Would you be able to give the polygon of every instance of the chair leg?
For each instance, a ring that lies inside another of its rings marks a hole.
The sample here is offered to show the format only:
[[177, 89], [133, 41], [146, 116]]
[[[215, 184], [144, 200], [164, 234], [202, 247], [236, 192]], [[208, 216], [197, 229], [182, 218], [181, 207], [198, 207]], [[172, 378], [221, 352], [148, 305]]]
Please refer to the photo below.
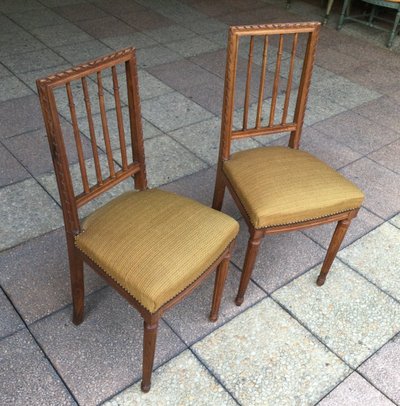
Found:
[[158, 319], [155, 323], [150, 323], [144, 322], [144, 329], [143, 352], [143, 362], [142, 375], [141, 390], [146, 393], [149, 392], [151, 385], [151, 379], [153, 367], [155, 351], [156, 343], [158, 328]]
[[327, 275], [334, 260], [351, 222], [351, 220], [347, 219], [339, 221], [336, 228], [331, 241], [323, 264], [319, 275], [317, 281], [317, 286], [322, 286], [325, 282]]
[[332, 7], [334, 0], [328, 0], [326, 11], [326, 12], [323, 22], [324, 26], [327, 23]]
[[219, 265], [216, 273], [214, 289], [212, 307], [210, 314], [209, 319], [213, 322], [217, 321], [219, 312], [220, 305], [222, 297], [229, 266], [230, 258], [230, 253]]
[[248, 284], [253, 270], [257, 255], [260, 243], [263, 236], [263, 232], [259, 232], [255, 231], [257, 232], [252, 232], [248, 242], [248, 245], [244, 263], [242, 274], [238, 291], [237, 296], [235, 300], [236, 305], [239, 306], [243, 303], [244, 299], [244, 295], [247, 289]]
[[212, 206], [213, 209], [220, 211], [222, 208], [225, 190], [225, 184], [221, 170], [223, 169], [217, 168], [217, 172], [216, 177], [214, 194]]
[[345, 15], [349, 15], [347, 13], [347, 11], [350, 6], [350, 0], [345, 0], [343, 5], [340, 17], [337, 28], [339, 31], [342, 27], [345, 19]]
[[79, 256], [74, 253], [69, 257], [70, 265], [70, 272], [71, 288], [73, 307], [73, 316], [72, 320], [75, 325], [78, 325], [82, 323], [84, 314], [84, 274], [83, 269], [84, 265], [83, 261]]
[[388, 39], [387, 47], [389, 48], [393, 45], [393, 41], [396, 34], [397, 28], [400, 21], [400, 9], [399, 9], [396, 15], [393, 27], [391, 33], [390, 31], [389, 41]]

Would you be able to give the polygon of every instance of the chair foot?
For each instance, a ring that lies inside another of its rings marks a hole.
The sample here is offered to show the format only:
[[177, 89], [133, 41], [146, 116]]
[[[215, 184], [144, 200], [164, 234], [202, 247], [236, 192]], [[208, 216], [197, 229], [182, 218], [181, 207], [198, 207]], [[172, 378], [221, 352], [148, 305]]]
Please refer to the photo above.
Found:
[[322, 275], [319, 275], [316, 282], [317, 286], [323, 286], [326, 280], [326, 276]]
[[210, 314], [209, 319], [209, 321], [214, 322], [216, 322], [218, 319], [218, 315], [214, 315]]
[[79, 315], [77, 315], [73, 314], [72, 320], [73, 324], [77, 326], [81, 324], [83, 321], [83, 314]]
[[235, 304], [238, 306], [241, 306], [243, 304], [244, 300], [244, 296], [241, 297], [237, 296], [235, 300]]
[[148, 393], [150, 391], [151, 385], [152, 384], [145, 385], [142, 381], [141, 384], [141, 391], [145, 393]]

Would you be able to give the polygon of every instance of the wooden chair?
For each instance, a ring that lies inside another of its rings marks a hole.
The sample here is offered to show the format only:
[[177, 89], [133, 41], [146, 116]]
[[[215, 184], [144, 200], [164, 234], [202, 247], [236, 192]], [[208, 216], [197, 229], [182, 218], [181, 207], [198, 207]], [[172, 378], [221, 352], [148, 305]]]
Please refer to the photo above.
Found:
[[[254, 26], [231, 27], [229, 33], [223, 107], [220, 149], [213, 204], [214, 209], [221, 210], [226, 186], [230, 191], [247, 224], [250, 234], [236, 304], [241, 305], [255, 262], [260, 242], [264, 235], [303, 229], [331, 222], [338, 222], [317, 282], [318, 286], [323, 285], [331, 265], [352, 219], [356, 216], [363, 199], [362, 192], [338, 173], [310, 154], [299, 150], [300, 140], [320, 23], [277, 24]], [[290, 132], [288, 147], [269, 146], [250, 149], [231, 154], [231, 143], [236, 139]], [[253, 58], [255, 51], [255, 40], [261, 40], [263, 52], [258, 52], [262, 59], [260, 75], [258, 79], [258, 100], [254, 107], [254, 126], [249, 123], [252, 111], [249, 107], [251, 89]], [[306, 40], [304, 62], [300, 68], [300, 78], [294, 105], [292, 117], [288, 117], [292, 103], [291, 94], [293, 89], [297, 46], [301, 38]], [[246, 84], [236, 84], [239, 45], [249, 39]], [[240, 129], [235, 129], [238, 125], [234, 108], [235, 89], [236, 85], [245, 87], [244, 107], [240, 114]], [[280, 70], [283, 63], [284, 48], [290, 51], [286, 60], [287, 78], [283, 93], [279, 95]], [[264, 101], [264, 91], [267, 75], [273, 78], [272, 95]], [[267, 60], [269, 43], [274, 41], [272, 48], [276, 55], [275, 70]], [[263, 112], [266, 108], [267, 103], [267, 117], [263, 117]], [[277, 113], [280, 108], [281, 113], [277, 119]]]
[[[233, 243], [238, 231], [238, 223], [226, 215], [186, 198], [156, 189], [147, 190], [143, 140], [135, 54], [135, 50], [130, 48], [36, 81], [53, 161], [63, 211], [69, 259], [73, 305], [73, 323], [77, 325], [83, 321], [84, 309], [84, 294], [83, 263], [87, 263], [139, 311], [144, 320], [143, 371], [141, 390], [147, 392], [150, 388], [158, 323], [164, 312], [190, 294], [213, 270], [217, 269], [210, 320], [217, 320], [219, 308]], [[55, 93], [66, 90], [74, 133], [83, 191], [79, 195], [75, 193], [59, 117]], [[76, 84], [80, 85], [84, 97], [95, 169], [95, 181], [91, 184], [84, 155], [73, 93]], [[111, 145], [103, 84], [105, 70], [111, 74], [114, 90], [113, 95], [118, 126], [118, 135], [122, 165], [117, 166]], [[134, 177], [135, 188], [140, 191], [127, 191], [96, 210], [81, 222], [78, 213], [78, 209], [129, 177]], [[129, 110], [130, 136], [126, 139], [124, 130], [126, 124], [121, 113], [121, 100], [117, 69], [125, 64], [126, 86]], [[92, 111], [99, 107], [103, 134], [96, 134]], [[99, 138], [104, 140], [106, 161], [99, 158]], [[98, 104], [92, 104], [89, 89], [97, 86]], [[102, 160], [108, 167], [108, 176], [103, 176]], [[132, 158], [130, 160], [127, 147], [130, 142], [132, 146]], [[89, 78], [95, 74], [95, 82]]]

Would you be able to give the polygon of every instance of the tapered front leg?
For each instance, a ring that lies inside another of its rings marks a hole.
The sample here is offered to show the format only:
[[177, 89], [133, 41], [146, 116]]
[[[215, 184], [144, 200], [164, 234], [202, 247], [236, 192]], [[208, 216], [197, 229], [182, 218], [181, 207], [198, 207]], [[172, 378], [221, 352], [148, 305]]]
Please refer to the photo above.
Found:
[[260, 243], [263, 237], [263, 233], [257, 230], [253, 230], [249, 239], [241, 278], [238, 293], [235, 302], [238, 307], [243, 303], [244, 299], [244, 295], [247, 289], [248, 284], [253, 270], [257, 255]]
[[151, 384], [151, 379], [153, 367], [155, 351], [156, 343], [158, 328], [158, 321], [151, 323], [144, 322], [144, 329], [143, 352], [143, 370], [142, 375], [141, 390], [146, 393], [150, 390]]
[[318, 275], [317, 284], [318, 286], [322, 286], [325, 282], [327, 275], [334, 260], [351, 222], [351, 220], [347, 219], [339, 221], [336, 228], [331, 241], [323, 264], [321, 270], [319, 277]]
[[84, 266], [83, 259], [74, 252], [69, 255], [70, 272], [71, 288], [73, 307], [73, 316], [72, 320], [75, 325], [78, 325], [82, 323], [84, 315], [84, 277], [83, 268]]
[[224, 288], [229, 266], [231, 255], [229, 254], [219, 265], [217, 269], [216, 274], [211, 312], [209, 317], [210, 321], [215, 322], [218, 318], [219, 310]]

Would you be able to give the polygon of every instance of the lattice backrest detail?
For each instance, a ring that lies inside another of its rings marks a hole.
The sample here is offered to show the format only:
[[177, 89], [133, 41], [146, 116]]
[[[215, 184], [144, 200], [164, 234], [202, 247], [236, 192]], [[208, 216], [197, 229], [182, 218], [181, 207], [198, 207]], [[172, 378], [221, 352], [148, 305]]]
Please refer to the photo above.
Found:
[[[230, 28], [228, 42], [222, 120], [220, 157], [224, 160], [229, 159], [232, 140], [236, 139], [287, 132], [291, 132], [289, 147], [298, 148], [303, 122], [320, 26], [319, 22], [301, 23], [273, 24], [253, 26], [239, 26]], [[303, 48], [302, 56], [298, 48]]]
[[[127, 178], [134, 176], [136, 189], [143, 189], [147, 187], [144, 157], [143, 139], [135, 53], [135, 49], [128, 48], [36, 81], [61, 199], [67, 231], [79, 232], [78, 208], [82, 206]], [[70, 154], [74, 154], [79, 169], [81, 192], [77, 193], [74, 189], [78, 189], [76, 179], [71, 175]], [[73, 153], [66, 147], [74, 143]], [[72, 133], [71, 140], [66, 139], [68, 131]], [[132, 152], [131, 158], [127, 147], [130, 143]], [[122, 75], [124, 80], [119, 80]]]

